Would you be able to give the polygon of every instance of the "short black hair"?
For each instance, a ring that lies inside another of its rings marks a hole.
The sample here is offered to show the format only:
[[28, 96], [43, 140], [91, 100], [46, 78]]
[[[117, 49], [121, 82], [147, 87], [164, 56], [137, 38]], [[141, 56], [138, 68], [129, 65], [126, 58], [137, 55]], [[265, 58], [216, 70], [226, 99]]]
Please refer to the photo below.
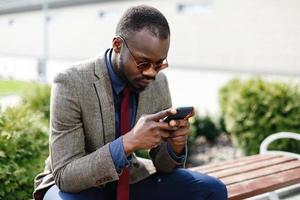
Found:
[[121, 18], [116, 28], [116, 34], [117, 36], [121, 36], [126, 38], [133, 33], [141, 30], [145, 28], [147, 28], [154, 36], [159, 38], [162, 39], [166, 39], [170, 36], [170, 32], [169, 25], [166, 18], [165, 17], [159, 10], [153, 7], [144, 5], [138, 5], [140, 6], [135, 6], [128, 9], [125, 12]]

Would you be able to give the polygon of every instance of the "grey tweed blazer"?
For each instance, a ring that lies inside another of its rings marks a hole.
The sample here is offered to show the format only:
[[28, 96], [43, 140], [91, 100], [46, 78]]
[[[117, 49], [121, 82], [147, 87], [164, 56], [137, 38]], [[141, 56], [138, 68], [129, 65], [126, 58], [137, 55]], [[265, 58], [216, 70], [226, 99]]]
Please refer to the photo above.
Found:
[[[51, 99], [50, 136], [50, 154], [45, 163], [45, 167], [44, 172], [36, 176], [35, 183], [34, 199], [41, 200], [48, 188], [55, 184], [63, 191], [68, 192], [77, 192], [92, 187], [103, 187], [106, 183], [119, 180], [119, 175], [115, 168], [109, 149], [109, 143], [115, 139], [115, 115], [111, 82], [108, 73], [103, 54], [96, 58], [73, 66], [66, 71], [57, 75], [52, 86]], [[175, 168], [184, 165], [175, 161], [170, 157], [167, 151], [166, 144], [162, 143], [161, 145], [154, 149], [149, 150], [152, 161], [147, 159], [137, 158], [134, 154], [130, 167], [131, 183], [135, 183], [158, 171], [165, 172], [170, 172]], [[156, 80], [151, 83], [148, 88], [139, 94], [136, 122], [142, 114], [150, 114], [171, 107], [171, 100], [167, 80], [164, 74], [160, 72], [157, 76]]]

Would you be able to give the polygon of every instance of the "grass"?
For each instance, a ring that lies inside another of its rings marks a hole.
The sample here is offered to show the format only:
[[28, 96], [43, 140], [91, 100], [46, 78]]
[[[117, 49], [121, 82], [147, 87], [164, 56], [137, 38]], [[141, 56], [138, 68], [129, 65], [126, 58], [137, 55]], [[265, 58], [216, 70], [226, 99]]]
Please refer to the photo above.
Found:
[[38, 83], [22, 81], [14, 80], [0, 80], [0, 98], [1, 96], [12, 95], [21, 95], [25, 92], [34, 88], [34, 86]]

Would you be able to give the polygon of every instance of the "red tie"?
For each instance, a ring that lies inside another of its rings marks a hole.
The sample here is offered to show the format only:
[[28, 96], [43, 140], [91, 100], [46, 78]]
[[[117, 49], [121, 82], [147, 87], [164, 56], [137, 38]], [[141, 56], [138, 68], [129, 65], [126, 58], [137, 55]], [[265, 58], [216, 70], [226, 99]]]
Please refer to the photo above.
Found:
[[[129, 99], [130, 95], [130, 92], [128, 87], [126, 87], [123, 92], [123, 98], [121, 104], [120, 124], [120, 134], [123, 135], [127, 133], [130, 129], [130, 103]], [[128, 168], [124, 168], [122, 173], [120, 177], [119, 178], [117, 189], [117, 200], [129, 200], [129, 181], [130, 175], [129, 177], [129, 172]]]

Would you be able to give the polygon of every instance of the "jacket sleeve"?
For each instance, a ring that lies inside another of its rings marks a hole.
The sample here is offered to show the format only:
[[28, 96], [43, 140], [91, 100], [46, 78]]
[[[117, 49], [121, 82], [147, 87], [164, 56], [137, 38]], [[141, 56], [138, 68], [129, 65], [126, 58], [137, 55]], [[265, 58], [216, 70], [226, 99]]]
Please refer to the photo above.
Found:
[[80, 101], [76, 92], [79, 87], [78, 80], [74, 74], [69, 72], [60, 74], [55, 78], [51, 94], [51, 108], [50, 131], [50, 150], [52, 171], [56, 185], [63, 191], [68, 192], [78, 192], [91, 187], [102, 185], [108, 182], [118, 180], [118, 175], [111, 157], [109, 149], [109, 143], [103, 146], [94, 152], [87, 154], [85, 146], [85, 135], [82, 122]]
[[[155, 148], [151, 149], [149, 153], [153, 163], [156, 168], [157, 171], [162, 172], [171, 172], [176, 168], [180, 167], [184, 167], [184, 164], [186, 160], [186, 155], [185, 158], [181, 161], [183, 162], [179, 162], [173, 159], [168, 150], [168, 146], [166, 142], [163, 142], [162, 144]], [[160, 94], [164, 94], [162, 98], [162, 105], [161, 110], [166, 109], [171, 107], [172, 105], [171, 97], [166, 76], [163, 73], [160, 78], [161, 78], [162, 84], [160, 85], [164, 86], [159, 88], [161, 90]], [[187, 151], [187, 147], [186, 146], [185, 151]]]

